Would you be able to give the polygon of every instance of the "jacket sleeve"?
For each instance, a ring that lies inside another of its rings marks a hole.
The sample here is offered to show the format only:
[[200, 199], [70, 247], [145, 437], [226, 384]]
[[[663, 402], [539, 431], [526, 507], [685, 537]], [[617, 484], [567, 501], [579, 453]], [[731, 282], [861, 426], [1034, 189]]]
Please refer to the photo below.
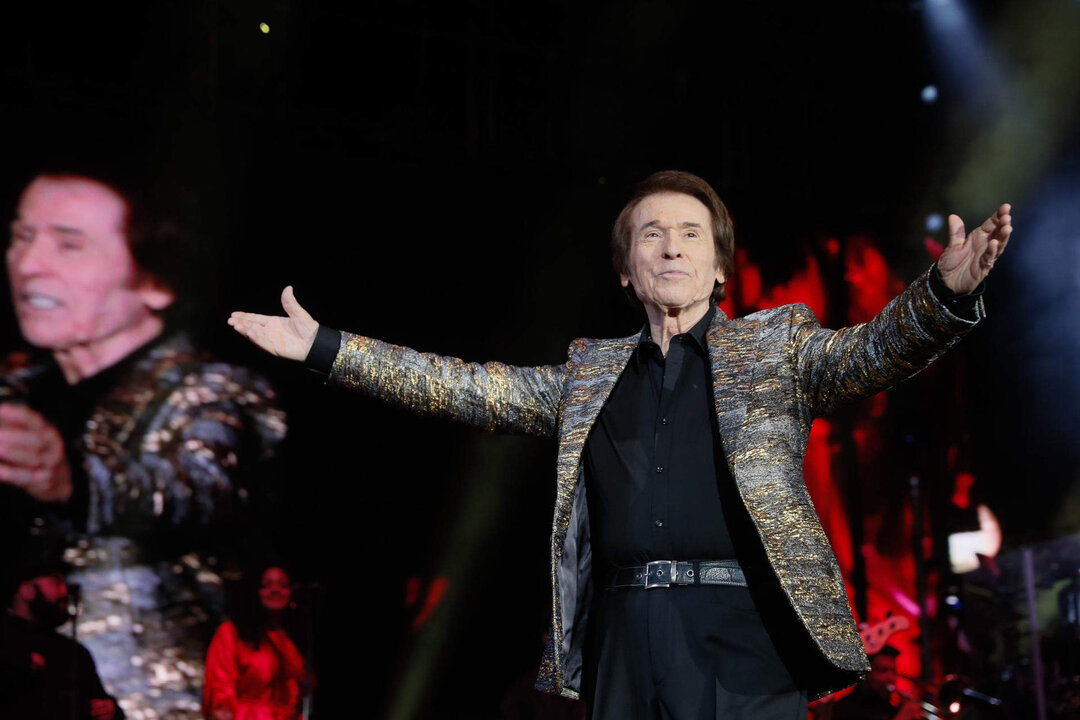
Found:
[[491, 432], [505, 432], [542, 436], [554, 436], [562, 386], [566, 371], [566, 366], [517, 367], [496, 362], [468, 363], [459, 359], [420, 352], [365, 337], [342, 332], [340, 348], [331, 370], [329, 381], [416, 413], [463, 423]]
[[790, 346], [801, 392], [812, 418], [826, 414], [843, 402], [872, 395], [914, 375], [934, 361], [981, 321], [985, 314], [981, 298], [975, 305], [973, 320], [961, 318], [951, 312], [931, 291], [928, 271], [891, 302], [872, 321], [835, 331], [823, 329], [810, 309], [804, 305], [794, 305]]

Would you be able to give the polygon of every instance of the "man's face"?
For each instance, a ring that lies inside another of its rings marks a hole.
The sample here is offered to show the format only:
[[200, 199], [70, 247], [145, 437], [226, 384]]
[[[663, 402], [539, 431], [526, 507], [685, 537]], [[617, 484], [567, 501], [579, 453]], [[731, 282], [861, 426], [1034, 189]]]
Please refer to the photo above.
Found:
[[141, 280], [125, 237], [126, 204], [122, 198], [107, 186], [90, 179], [39, 177], [23, 191], [11, 229], [11, 239], [6, 258], [14, 305], [22, 334], [31, 345], [58, 351], [107, 340], [147, 320], [153, 289]]
[[679, 193], [660, 193], [645, 197], [636, 206], [631, 216], [633, 232], [629, 252], [629, 272], [620, 276], [623, 287], [632, 284], [637, 296], [645, 305], [664, 310], [693, 308], [708, 303], [715, 282], [724, 282], [724, 273], [720, 268], [715, 249], [711, 216], [706, 206], [691, 196]]
[[871, 657], [871, 671], [867, 676], [866, 681], [876, 693], [883, 696], [891, 693], [896, 684], [897, 678], [897, 665], [895, 656], [880, 653]]

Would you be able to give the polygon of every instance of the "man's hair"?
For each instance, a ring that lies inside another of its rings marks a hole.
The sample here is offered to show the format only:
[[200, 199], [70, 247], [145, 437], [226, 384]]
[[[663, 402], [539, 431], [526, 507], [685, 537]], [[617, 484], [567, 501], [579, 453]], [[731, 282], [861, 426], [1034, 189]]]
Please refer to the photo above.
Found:
[[[711, 186], [703, 179], [690, 173], [681, 171], [661, 171], [649, 176], [636, 185], [629, 200], [618, 216], [613, 227], [611, 244], [614, 269], [620, 275], [629, 274], [630, 254], [634, 231], [631, 217], [638, 204], [646, 197], [661, 193], [677, 193], [690, 196], [701, 202], [709, 211], [712, 222], [712, 233], [718, 265], [724, 271], [725, 283], [716, 283], [712, 295], [713, 301], [718, 303], [724, 299], [726, 283], [733, 269], [734, 249], [734, 236], [733, 223], [727, 209]], [[629, 299], [639, 305], [635, 291], [631, 285], [626, 288]]]

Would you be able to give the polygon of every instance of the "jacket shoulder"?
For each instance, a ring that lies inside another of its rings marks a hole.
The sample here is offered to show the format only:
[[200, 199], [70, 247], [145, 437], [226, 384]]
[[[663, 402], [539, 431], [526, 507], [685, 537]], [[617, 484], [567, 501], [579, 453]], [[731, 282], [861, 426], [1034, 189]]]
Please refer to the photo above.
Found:
[[204, 350], [197, 349], [186, 335], [178, 335], [153, 348], [136, 366], [127, 379], [127, 383], [138, 388], [154, 387], [160, 392], [184, 389], [200, 390], [212, 393], [222, 399], [231, 398], [244, 405], [262, 402], [276, 403], [276, 391], [266, 378], [252, 369], [220, 360]]
[[587, 355], [591, 356], [596, 353], [602, 353], [624, 349], [628, 346], [636, 346], [640, 337], [640, 332], [623, 338], [609, 338], [605, 339], [591, 338], [577, 338], [570, 343], [568, 350], [568, 360], [571, 364]]
[[810, 307], [803, 303], [793, 303], [766, 309], [758, 311], [746, 316], [732, 320], [731, 323], [746, 325], [766, 325], [778, 323], [788, 323], [793, 324], [808, 321], [818, 322], [816, 316]]
[[140, 425], [172, 428], [190, 433], [197, 422], [202, 428], [208, 419], [232, 427], [252, 426], [268, 445], [274, 445], [284, 437], [286, 430], [285, 415], [279, 407], [276, 392], [267, 379], [248, 368], [221, 361], [194, 346], [184, 334], [163, 341], [154, 347], [99, 400], [97, 416], [106, 411], [103, 416], [137, 418]]

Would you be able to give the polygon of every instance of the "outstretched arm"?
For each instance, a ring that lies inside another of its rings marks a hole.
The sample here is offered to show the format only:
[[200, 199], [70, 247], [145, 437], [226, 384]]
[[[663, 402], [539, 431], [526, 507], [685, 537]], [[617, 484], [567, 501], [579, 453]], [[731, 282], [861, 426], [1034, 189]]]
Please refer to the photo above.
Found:
[[[792, 348], [811, 415], [825, 415], [842, 402], [874, 394], [919, 372], [954, 344], [982, 318], [981, 302], [976, 306], [974, 318], [959, 317], [951, 312], [931, 288], [930, 273], [925, 273], [871, 321], [836, 331], [822, 329], [807, 307], [797, 310], [792, 327]], [[946, 288], [959, 295], [973, 292], [985, 278], [1004, 249], [1012, 230], [1009, 204], [1004, 204], [978, 228], [965, 236], [963, 222], [955, 214], [949, 217], [950, 245], [938, 260], [937, 270]]]
[[[481, 364], [421, 352], [343, 332], [337, 352], [330, 369], [330, 381], [411, 411], [463, 423], [486, 430], [546, 436], [554, 435], [565, 366], [519, 367], [493, 362]], [[307, 359], [319, 331], [319, 324], [296, 301], [290, 286], [281, 293], [285, 317], [234, 312], [229, 319], [230, 325], [261, 348], [280, 357], [300, 361]]]
[[491, 432], [503, 432], [554, 437], [563, 382], [566, 366], [518, 367], [497, 362], [471, 363], [455, 358], [420, 352], [369, 338], [345, 333], [330, 375], [330, 381], [416, 413], [459, 422]]

